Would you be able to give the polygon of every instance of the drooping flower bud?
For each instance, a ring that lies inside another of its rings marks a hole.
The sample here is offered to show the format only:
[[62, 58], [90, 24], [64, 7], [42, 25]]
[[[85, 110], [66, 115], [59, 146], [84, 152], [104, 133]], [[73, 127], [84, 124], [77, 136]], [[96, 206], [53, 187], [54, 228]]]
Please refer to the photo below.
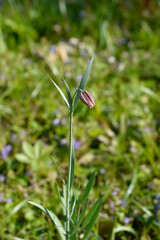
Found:
[[82, 91], [80, 97], [80, 99], [84, 104], [90, 108], [93, 108], [95, 105], [94, 99], [92, 95], [87, 91]]

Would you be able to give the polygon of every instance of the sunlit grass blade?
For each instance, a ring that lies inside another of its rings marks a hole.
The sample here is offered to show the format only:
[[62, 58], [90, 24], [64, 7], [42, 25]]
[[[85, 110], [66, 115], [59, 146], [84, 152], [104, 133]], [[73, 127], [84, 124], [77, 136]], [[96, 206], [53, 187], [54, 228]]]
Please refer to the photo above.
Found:
[[89, 223], [86, 229], [83, 239], [84, 240], [86, 239], [91, 231], [96, 220], [100, 211], [102, 206], [102, 202], [101, 202], [95, 211], [92, 217], [91, 218]]
[[28, 201], [28, 203], [33, 204], [31, 205], [35, 206], [40, 209], [44, 212], [45, 212], [47, 216], [49, 216], [52, 221], [55, 225], [57, 229], [57, 231], [58, 231], [60, 235], [62, 240], [65, 240], [65, 231], [60, 221], [56, 215], [51, 211], [41, 205], [31, 201]]
[[137, 236], [137, 235], [136, 231], [132, 228], [127, 226], [117, 226], [114, 230], [111, 240], [115, 240], [116, 238], [116, 233], [125, 231], [130, 233], [136, 236]]
[[65, 102], [69, 110], [70, 110], [70, 107], [67, 99], [62, 91], [58, 86], [52, 79], [49, 75], [45, 70], [46, 69], [43, 69], [49, 78], [57, 89]]
[[76, 233], [76, 232], [78, 228], [81, 224], [82, 222], [86, 211], [89, 203], [89, 200], [87, 200], [85, 204], [81, 213], [80, 214], [78, 222], [77, 222], [75, 227], [73, 231], [72, 233], [71, 231], [71, 236]]
[[72, 145], [71, 158], [71, 176], [70, 187], [71, 190], [73, 182], [74, 178], [75, 166], [75, 159], [74, 146], [72, 141]]
[[95, 177], [95, 171], [94, 171], [89, 180], [83, 192], [82, 196], [80, 200], [80, 203], [83, 204], [85, 200], [86, 200], [93, 185]]
[[72, 98], [70, 90], [68, 85], [66, 81], [64, 80], [66, 79], [63, 79], [67, 92], [68, 97], [68, 101], [71, 107], [72, 103]]
[[146, 87], [141, 87], [140, 89], [143, 93], [147, 94], [147, 95], [155, 100], [160, 103], [160, 96], [156, 93], [150, 89]]
[[138, 175], [137, 174], [137, 170], [135, 170], [134, 173], [132, 180], [128, 188], [124, 198], [124, 202], [125, 200], [126, 202], [132, 193], [135, 187], [137, 180]]
[[[84, 90], [85, 87], [90, 73], [91, 67], [93, 63], [93, 56], [87, 67], [85, 71], [79, 86], [79, 89]], [[73, 107], [73, 111], [74, 111], [78, 103], [80, 96], [81, 92], [79, 91], [78, 91], [74, 101]]]
[[[13, 240], [26, 240], [23, 238], [21, 238], [9, 235], [10, 234], [0, 234], [0, 237], [4, 237], [3, 238], [3, 239], [7, 239], [8, 240], [8, 239]], [[0, 239], [1, 239], [2, 238], [0, 238]]]
[[64, 184], [65, 184], [65, 180], [64, 180], [58, 167], [56, 163], [52, 157], [50, 156], [49, 155], [50, 158], [57, 170], [61, 180], [63, 183]]
[[103, 196], [101, 196], [93, 205], [89, 211], [86, 217], [85, 218], [80, 231], [84, 229], [90, 221], [90, 220], [94, 214], [96, 210], [99, 206], [100, 205], [102, 204]]

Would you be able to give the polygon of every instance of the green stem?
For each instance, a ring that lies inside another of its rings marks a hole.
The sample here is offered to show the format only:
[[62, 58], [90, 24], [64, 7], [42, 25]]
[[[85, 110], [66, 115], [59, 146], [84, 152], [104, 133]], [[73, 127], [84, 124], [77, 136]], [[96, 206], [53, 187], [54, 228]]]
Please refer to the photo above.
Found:
[[71, 190], [71, 172], [72, 156], [72, 129], [73, 113], [71, 108], [70, 117], [69, 134], [69, 159], [68, 176], [67, 190], [66, 199], [66, 240], [69, 240], [70, 226], [70, 206]]

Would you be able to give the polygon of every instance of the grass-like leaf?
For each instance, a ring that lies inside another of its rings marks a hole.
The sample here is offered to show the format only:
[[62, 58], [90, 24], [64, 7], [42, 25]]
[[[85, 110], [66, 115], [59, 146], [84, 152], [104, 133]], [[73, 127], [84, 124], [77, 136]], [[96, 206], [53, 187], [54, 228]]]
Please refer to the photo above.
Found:
[[137, 236], [137, 234], [134, 230], [133, 228], [126, 226], [117, 226], [114, 230], [114, 231], [112, 235], [111, 240], [115, 240], [116, 238], [116, 233], [125, 231], [128, 232], [132, 233], [133, 235]]
[[43, 69], [47, 75], [54, 85], [59, 92], [61, 96], [65, 102], [69, 110], [70, 110], [69, 102], [68, 101], [61, 89], [59, 87], [53, 80], [45, 70], [46, 69]]
[[45, 212], [47, 216], [49, 216], [52, 221], [55, 225], [57, 229], [57, 231], [58, 231], [60, 235], [62, 240], [65, 240], [65, 234], [66, 234], [64, 229], [60, 221], [56, 215], [51, 211], [41, 205], [31, 201], [29, 201], [27, 202], [35, 206], [40, 209], [44, 212]]
[[89, 211], [86, 217], [85, 218], [80, 231], [84, 229], [88, 224], [90, 221], [96, 210], [99, 206], [100, 205], [102, 204], [103, 196], [101, 196], [93, 205]]
[[[93, 63], [93, 56], [87, 67], [84, 73], [81, 81], [79, 87], [79, 89], [84, 90], [85, 87], [90, 73], [91, 67]], [[78, 91], [74, 101], [73, 107], [73, 111], [75, 110], [79, 100], [81, 92], [79, 91]]]
[[83, 192], [82, 196], [80, 200], [80, 203], [83, 204], [85, 200], [86, 200], [93, 185], [95, 177], [95, 171], [94, 171], [89, 180], [88, 183], [85, 188]]
[[72, 98], [70, 90], [68, 85], [66, 81], [64, 80], [66, 79], [63, 79], [67, 92], [68, 97], [68, 101], [71, 107], [72, 103]]
[[72, 233], [71, 231], [71, 236], [75, 234], [78, 228], [81, 224], [83, 220], [84, 216], [88, 206], [89, 200], [87, 200], [85, 204], [81, 213], [80, 214], [78, 222], [77, 222], [75, 227], [73, 231]]
[[50, 158], [57, 170], [62, 182], [64, 183], [62, 184], [65, 184], [65, 180], [64, 180], [58, 167], [56, 163], [52, 157], [50, 156], [49, 155]]
[[90, 218], [90, 222], [87, 227], [84, 235], [83, 240], [85, 240], [88, 236], [91, 231], [94, 224], [96, 220], [101, 209], [102, 203], [103, 202], [101, 202], [95, 211], [91, 219]]
[[61, 202], [64, 208], [66, 209], [66, 203], [62, 194], [61, 195], [62, 191], [60, 193], [60, 191], [56, 182], [55, 181], [54, 188], [55, 190], [59, 199]]

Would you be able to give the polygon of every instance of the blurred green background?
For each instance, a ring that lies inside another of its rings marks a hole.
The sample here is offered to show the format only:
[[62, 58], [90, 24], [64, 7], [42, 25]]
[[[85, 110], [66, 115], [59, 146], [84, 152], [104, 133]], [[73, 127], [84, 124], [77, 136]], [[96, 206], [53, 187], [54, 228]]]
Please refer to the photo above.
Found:
[[[0, 0], [0, 154], [0, 240], [14, 240], [59, 239], [56, 230], [45, 216], [26, 202], [30, 200], [41, 203], [48, 208], [54, 210], [61, 218], [61, 208], [54, 192], [54, 184], [56, 180], [60, 182], [57, 173], [48, 156], [52, 155], [62, 172], [63, 176], [67, 176], [68, 156], [68, 112], [58, 93], [44, 72], [43, 66], [59, 86], [65, 91], [62, 79], [64, 77], [73, 92], [77, 87], [90, 58], [94, 55], [94, 63], [86, 90], [90, 91], [94, 97], [97, 106], [91, 110], [79, 102], [74, 119], [74, 142], [77, 160], [75, 185], [82, 181], [82, 190], [93, 170], [97, 169], [96, 181], [93, 190], [90, 195], [91, 201], [95, 201], [101, 193], [105, 194], [103, 207], [93, 231], [103, 239], [120, 240], [140, 239], [141, 240], [160, 240], [160, 136], [160, 42], [160, 1], [156, 0], [125, 1], [115, 0], [85, 0], [23, 0]], [[93, 235], [88, 239], [97, 239]]]

